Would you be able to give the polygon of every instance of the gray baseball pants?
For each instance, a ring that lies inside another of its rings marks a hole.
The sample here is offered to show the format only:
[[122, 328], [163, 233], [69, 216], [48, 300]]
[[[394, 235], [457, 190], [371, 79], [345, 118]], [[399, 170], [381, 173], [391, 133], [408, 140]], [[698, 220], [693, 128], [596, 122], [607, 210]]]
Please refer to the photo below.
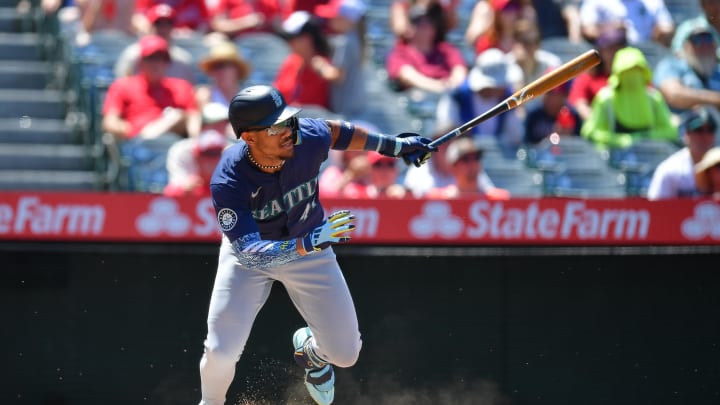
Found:
[[[295, 306], [313, 333], [313, 348], [319, 357], [336, 366], [350, 368], [357, 360], [361, 346], [361, 341], [357, 318], [352, 298], [332, 248], [321, 251], [284, 265], [265, 270], [253, 270], [243, 267], [237, 260], [230, 242], [224, 236], [219, 255], [219, 264], [210, 302], [207, 324], [208, 332], [204, 345], [205, 351], [200, 362], [202, 399], [199, 405], [220, 405], [225, 403], [226, 394], [234, 377], [236, 363], [242, 354], [255, 318], [270, 294], [272, 283], [277, 280], [282, 283]], [[292, 331], [288, 331], [288, 343], [291, 342]], [[292, 359], [290, 346], [288, 348], [288, 360]]]

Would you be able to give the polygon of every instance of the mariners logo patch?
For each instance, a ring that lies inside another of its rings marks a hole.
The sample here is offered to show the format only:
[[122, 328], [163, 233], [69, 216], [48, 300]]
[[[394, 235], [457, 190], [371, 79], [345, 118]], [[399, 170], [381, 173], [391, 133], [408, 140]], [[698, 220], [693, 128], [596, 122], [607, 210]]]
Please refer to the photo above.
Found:
[[237, 222], [237, 214], [232, 210], [228, 208], [222, 208], [218, 213], [218, 222], [220, 226], [223, 231], [229, 231], [234, 228]]

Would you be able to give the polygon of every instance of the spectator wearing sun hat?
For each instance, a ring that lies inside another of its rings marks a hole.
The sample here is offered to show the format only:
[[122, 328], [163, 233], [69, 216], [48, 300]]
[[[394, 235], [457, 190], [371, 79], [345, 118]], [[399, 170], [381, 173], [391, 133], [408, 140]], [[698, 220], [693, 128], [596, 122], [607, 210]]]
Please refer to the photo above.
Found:
[[243, 86], [244, 82], [251, 72], [252, 68], [248, 61], [242, 57], [236, 45], [229, 41], [222, 41], [213, 45], [208, 54], [199, 63], [199, 69], [208, 77], [209, 83], [196, 87], [196, 100], [201, 111], [206, 104], [214, 103], [223, 106], [227, 112], [230, 101]]
[[330, 79], [330, 97], [329, 106], [331, 111], [350, 118], [360, 116], [367, 106], [366, 79], [364, 75], [366, 46], [361, 25], [368, 6], [362, 0], [332, 0], [328, 3], [316, 6], [314, 14], [324, 20], [331, 51], [330, 63], [338, 70], [338, 75]]
[[[177, 16], [176, 10], [166, 4], [159, 4], [147, 9], [145, 18], [150, 25], [150, 34], [159, 36], [169, 43], [170, 64], [167, 71], [166, 76], [180, 78], [195, 84], [195, 75], [192, 66], [192, 55], [186, 50], [174, 44], [172, 40], [172, 30], [175, 25]], [[138, 41], [127, 46], [120, 54], [114, 66], [114, 72], [116, 77], [123, 77], [132, 75], [137, 72], [137, 64], [140, 57], [139, 41]]]

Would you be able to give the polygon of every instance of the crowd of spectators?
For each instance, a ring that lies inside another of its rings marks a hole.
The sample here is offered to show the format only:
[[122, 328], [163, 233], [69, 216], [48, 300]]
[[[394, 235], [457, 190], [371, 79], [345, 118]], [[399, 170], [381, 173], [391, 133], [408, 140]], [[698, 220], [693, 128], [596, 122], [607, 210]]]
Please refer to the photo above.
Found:
[[[712, 174], [717, 172], [717, 149], [713, 150], [720, 97], [719, 51], [720, 0], [695, 0], [701, 13], [681, 21], [674, 20], [663, 0], [479, 0], [469, 3], [462, 0], [393, 0], [378, 4], [357, 0], [133, 0], [77, 0], [70, 2], [42, 0], [43, 10], [60, 15], [66, 31], [72, 33], [76, 47], [86, 46], [100, 32], [114, 31], [137, 39], [118, 55], [112, 82], [102, 103], [102, 130], [114, 135], [125, 154], [144, 141], [174, 136], [185, 152], [168, 154], [169, 192], [176, 196], [194, 188], [180, 183], [172, 161], [178, 154], [189, 160], [215, 156], [218, 133], [230, 143], [237, 141], [226, 121], [219, 129], [211, 111], [224, 108], [257, 67], [252, 59], [245, 59], [236, 42], [245, 36], [261, 33], [277, 35], [286, 42], [289, 52], [266, 83], [277, 87], [290, 104], [356, 120], [373, 100], [367, 97], [368, 81], [384, 79], [366, 74], [373, 45], [368, 43], [367, 28], [370, 9], [385, 8], [387, 31], [394, 43], [380, 59], [387, 78], [382, 84], [398, 94], [418, 94], [434, 102], [433, 114], [422, 135], [438, 136], [489, 109], [520, 88], [563, 63], [565, 57], [543, 48], [544, 39], [553, 38], [598, 49], [602, 60], [600, 65], [525, 105], [487, 121], [435, 153], [429, 164], [421, 168], [408, 168], [379, 155], [332, 154], [321, 179], [326, 195], [397, 198], [419, 197], [454, 198], [463, 195], [481, 195], [496, 199], [510, 198], [511, 192], [495, 186], [483, 167], [482, 139], [494, 139], [503, 150], [517, 151], [568, 137], [578, 137], [594, 145], [597, 151], [626, 150], [643, 141], [663, 142], [684, 148], [667, 160], [683, 161], [677, 164], [661, 163], [649, 186], [648, 199], [717, 193]], [[189, 37], [207, 50], [200, 60], [183, 48]], [[662, 58], [655, 60], [643, 52], [649, 43], [663, 50]], [[683, 180], [662, 180], [657, 177], [677, 169]], [[203, 173], [189, 170], [190, 184], [202, 184]]]

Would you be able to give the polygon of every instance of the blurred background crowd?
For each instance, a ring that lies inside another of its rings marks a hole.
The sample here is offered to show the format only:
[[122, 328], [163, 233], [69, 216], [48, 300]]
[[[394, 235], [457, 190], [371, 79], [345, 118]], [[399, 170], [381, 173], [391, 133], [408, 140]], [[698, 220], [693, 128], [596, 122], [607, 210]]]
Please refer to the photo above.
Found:
[[74, 0], [0, 0], [0, 44], [4, 66], [0, 70], [0, 119], [6, 124], [0, 132], [0, 189], [121, 190], [195, 196], [208, 195], [207, 182], [223, 148], [237, 141], [227, 121], [228, 102], [241, 87], [268, 83], [279, 89], [290, 104], [301, 106], [305, 117], [347, 120], [383, 133], [415, 132], [435, 138], [479, 115], [535, 79], [591, 48], [597, 49], [603, 61], [596, 68], [514, 110], [479, 125], [463, 137], [443, 145], [425, 166], [417, 169], [378, 154], [333, 151], [321, 174], [321, 196], [360, 198], [453, 198], [469, 196], [500, 200], [516, 197], [659, 198], [720, 196], [720, 154], [717, 137], [720, 96], [720, 0]]

